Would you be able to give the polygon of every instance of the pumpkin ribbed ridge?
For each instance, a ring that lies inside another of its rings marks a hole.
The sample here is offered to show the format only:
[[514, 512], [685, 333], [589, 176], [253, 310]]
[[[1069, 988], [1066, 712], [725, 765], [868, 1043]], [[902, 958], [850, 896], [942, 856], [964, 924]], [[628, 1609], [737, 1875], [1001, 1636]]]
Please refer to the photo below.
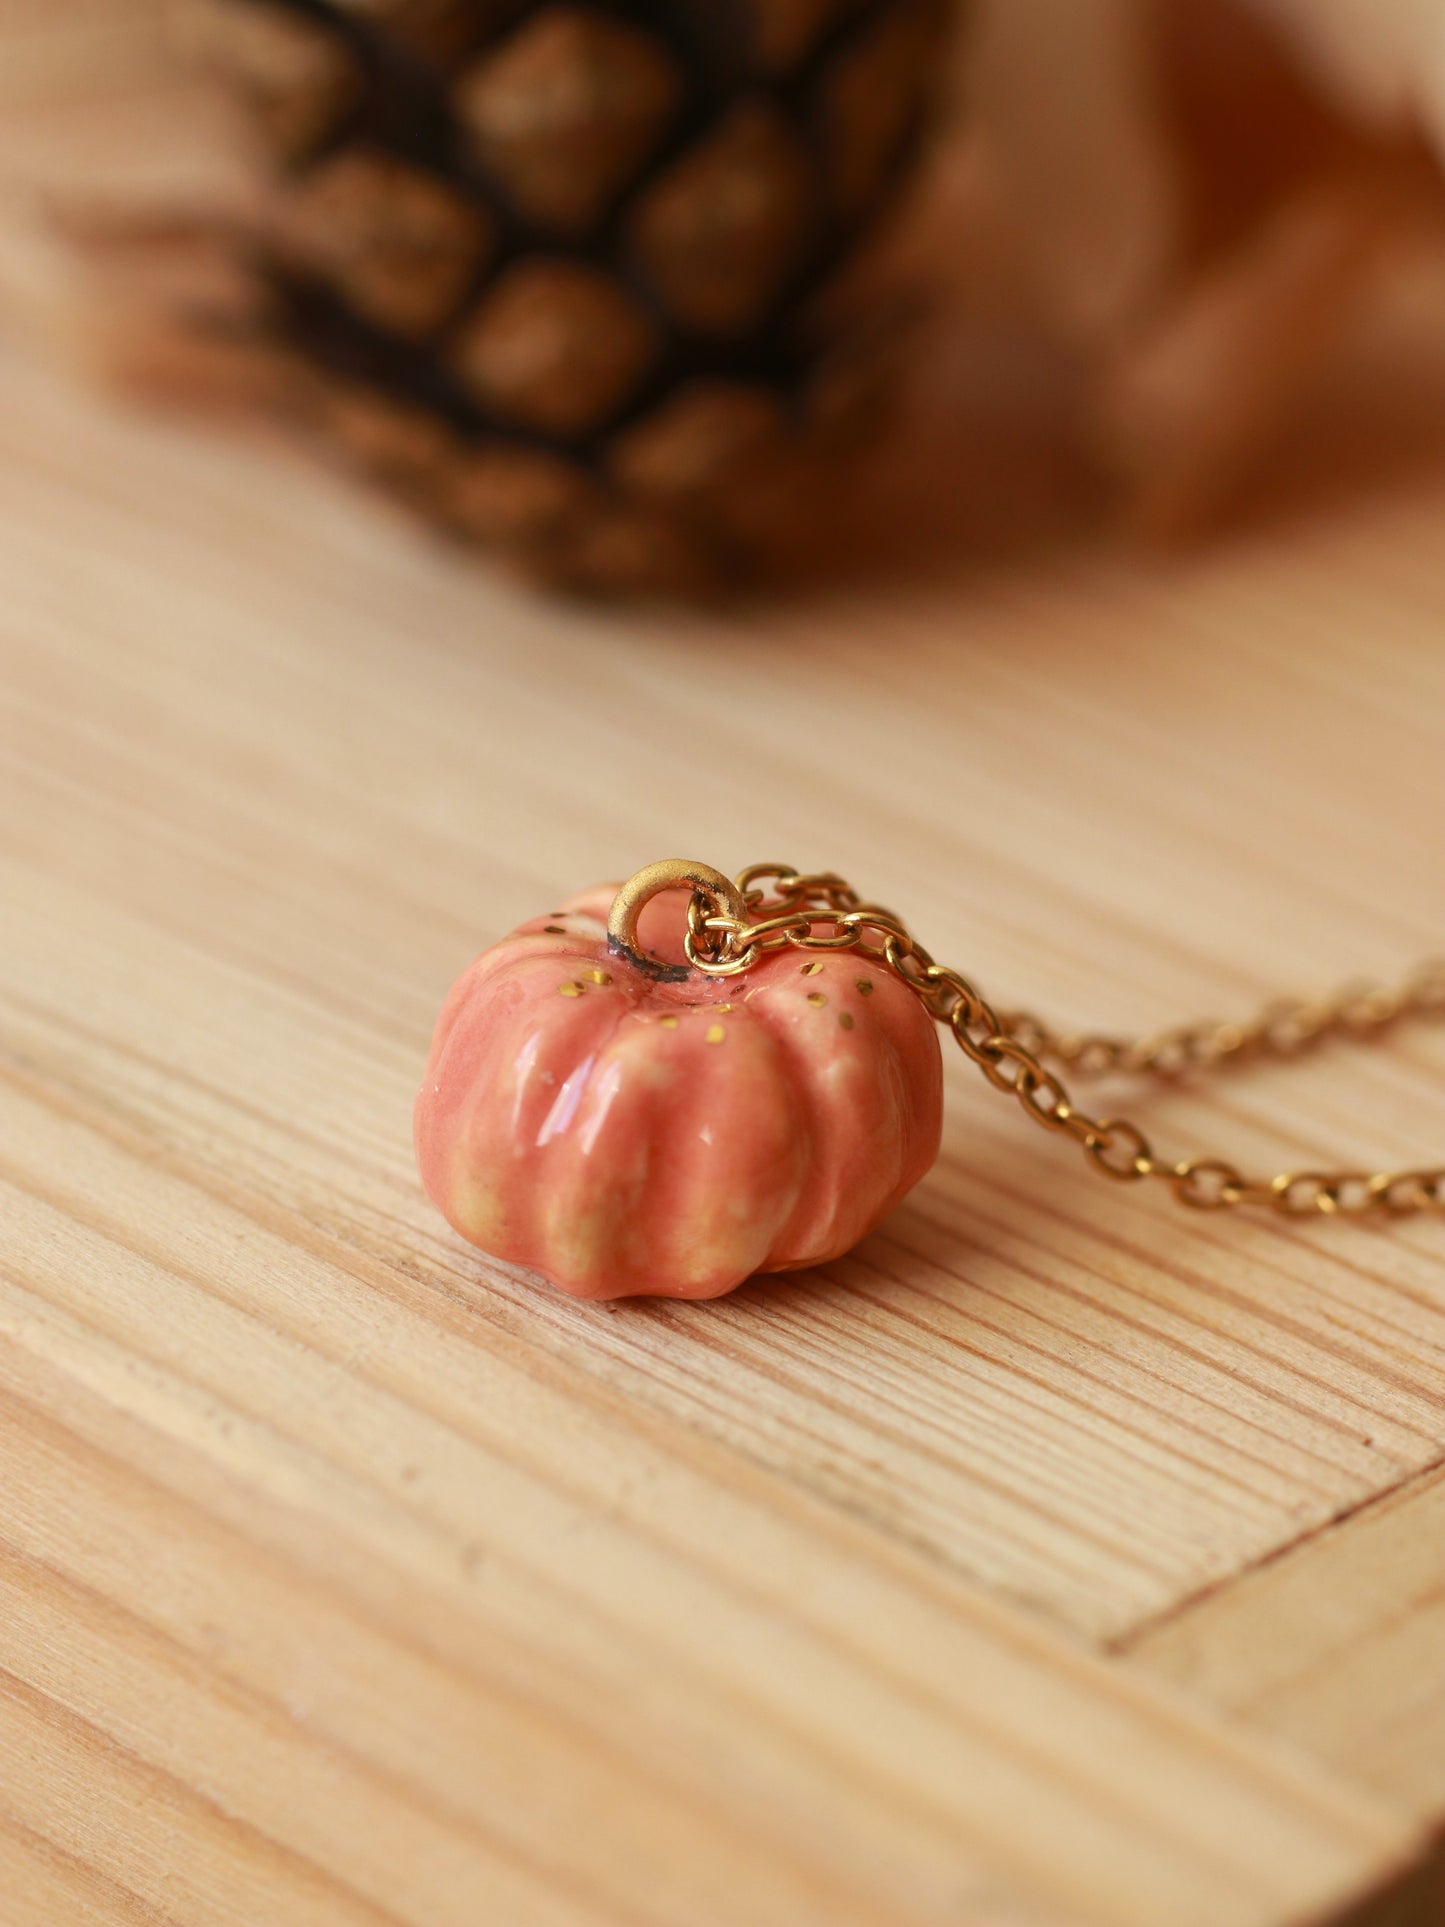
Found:
[[941, 1126], [941, 1067], [934, 1025], [912, 994], [886, 972], [858, 957], [828, 956], [808, 966], [791, 950], [768, 958], [738, 980], [659, 981], [609, 953], [602, 916], [612, 893], [600, 890], [519, 929], [466, 970], [444, 1005], [414, 1117], [418, 1158], [426, 1188], [460, 1234], [502, 1259], [534, 1268], [576, 1296], [718, 1296], [755, 1272], [797, 1268], [836, 1257], [867, 1232], [933, 1162]]

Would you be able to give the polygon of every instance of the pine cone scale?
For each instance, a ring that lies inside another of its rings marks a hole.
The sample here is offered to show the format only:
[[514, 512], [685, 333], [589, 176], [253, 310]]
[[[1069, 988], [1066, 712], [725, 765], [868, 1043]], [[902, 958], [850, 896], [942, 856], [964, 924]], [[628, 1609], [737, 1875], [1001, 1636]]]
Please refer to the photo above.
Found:
[[[262, 259], [288, 344], [348, 396], [346, 438], [447, 520], [489, 542], [518, 547], [564, 576], [636, 566], [652, 532], [668, 569], [690, 543], [731, 555], [727, 493], [765, 447], [779, 464], [808, 442], [807, 385], [818, 358], [808, 307], [825, 273], [851, 250], [885, 197], [922, 118], [945, 13], [938, 0], [496, 0], [192, 0], [210, 16], [210, 42], [248, 97], [277, 156], [274, 217]], [[377, 397], [358, 437], [357, 399]], [[397, 438], [394, 462], [382, 452], [389, 427]]]

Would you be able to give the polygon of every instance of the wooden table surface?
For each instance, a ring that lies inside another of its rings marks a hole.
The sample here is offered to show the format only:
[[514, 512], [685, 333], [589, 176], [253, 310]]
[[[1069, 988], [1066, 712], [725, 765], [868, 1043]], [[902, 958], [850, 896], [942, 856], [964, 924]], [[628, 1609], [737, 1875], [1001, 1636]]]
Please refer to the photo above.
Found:
[[[844, 1262], [705, 1305], [574, 1306], [457, 1243], [418, 1192], [408, 1114], [437, 1001], [473, 951], [562, 892], [678, 849], [732, 869], [761, 856], [843, 868], [1002, 996], [1085, 1024], [1134, 1029], [1407, 965], [1445, 945], [1445, 467], [1425, 456], [1445, 417], [1445, 374], [1369, 405], [1347, 399], [1298, 437], [1272, 509], [1193, 557], [1148, 561], [1035, 520], [1031, 542], [996, 541], [998, 469], [896, 456], [839, 567], [773, 606], [709, 615], [585, 611], [529, 597], [303, 456], [105, 401], [13, 349], [0, 356], [0, 1907], [5, 1927], [168, 1921], [180, 1927], [592, 1927], [995, 1927], [1249, 1927], [1436, 1919], [1445, 1782], [1445, 1230], [1221, 1221], [1104, 1184], [953, 1064], [942, 1162], [884, 1229]], [[1137, 1102], [1163, 1140], [1261, 1162], [1438, 1161], [1445, 1149], [1445, 1036], [1428, 1030]]]

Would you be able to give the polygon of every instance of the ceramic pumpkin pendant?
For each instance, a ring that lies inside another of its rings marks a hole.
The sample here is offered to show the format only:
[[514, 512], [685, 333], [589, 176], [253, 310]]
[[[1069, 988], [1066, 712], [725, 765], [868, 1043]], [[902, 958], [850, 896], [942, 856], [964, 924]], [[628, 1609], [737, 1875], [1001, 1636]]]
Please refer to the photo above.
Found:
[[704, 865], [656, 864], [625, 887], [588, 890], [484, 952], [453, 986], [440, 1015], [413, 1123], [424, 1187], [458, 1233], [494, 1256], [533, 1268], [571, 1295], [599, 1300], [641, 1294], [702, 1300], [728, 1292], [752, 1275], [816, 1265], [841, 1255], [872, 1229], [932, 1166], [941, 1131], [941, 1065], [935, 1025], [916, 992], [875, 958], [850, 949], [771, 948], [744, 972], [713, 974], [686, 961], [689, 899], [742, 911], [736, 887]]
[[1135, 1040], [1054, 1032], [1030, 1015], [1002, 1015], [961, 971], [935, 961], [895, 914], [863, 900], [840, 876], [760, 863], [732, 881], [710, 867], [672, 859], [649, 867], [620, 888], [589, 891], [486, 951], [455, 984], [442, 1011], [415, 1111], [416, 1147], [425, 1188], [462, 1235], [498, 1257], [531, 1266], [577, 1297], [719, 1297], [753, 1274], [815, 1265], [840, 1255], [874, 1227], [931, 1166], [941, 1137], [941, 1069], [935, 1024], [947, 1028], [964, 1056], [1044, 1130], [1073, 1141], [1098, 1173], [1127, 1185], [1155, 1179], [1194, 1210], [1260, 1208], [1286, 1217], [1389, 1218], [1445, 1213], [1445, 1168], [1301, 1170], [1251, 1176], [1226, 1157], [1166, 1157], [1129, 1119], [1091, 1115], [1062, 1080], [1126, 1072], [1166, 1079], [1259, 1057], [1292, 1057], [1323, 1039], [1383, 1037], [1408, 1018], [1445, 1018], [1445, 960], [1424, 964], [1396, 989], [1355, 982], [1331, 998], [1272, 1003], [1253, 1021], [1191, 1023]]

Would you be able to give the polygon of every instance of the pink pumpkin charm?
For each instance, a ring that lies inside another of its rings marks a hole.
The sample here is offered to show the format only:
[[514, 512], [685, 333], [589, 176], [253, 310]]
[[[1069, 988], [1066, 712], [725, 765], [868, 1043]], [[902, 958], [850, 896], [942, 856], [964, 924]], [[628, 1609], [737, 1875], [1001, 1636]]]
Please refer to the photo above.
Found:
[[728, 1292], [753, 1274], [811, 1266], [839, 1256], [869, 1232], [929, 1169], [941, 1131], [941, 1062], [934, 1023], [920, 1001], [885, 969], [853, 951], [772, 951], [738, 977], [718, 978], [681, 964], [687, 897], [658, 897], [643, 908], [637, 936], [663, 964], [608, 940], [612, 887], [577, 895], [559, 913], [531, 921], [478, 958], [454, 985], [441, 1012], [415, 1114], [415, 1143], [424, 1188], [461, 1235], [496, 1257], [533, 1268], [575, 1297], [601, 1299], [640, 1294], [704, 1300]]

